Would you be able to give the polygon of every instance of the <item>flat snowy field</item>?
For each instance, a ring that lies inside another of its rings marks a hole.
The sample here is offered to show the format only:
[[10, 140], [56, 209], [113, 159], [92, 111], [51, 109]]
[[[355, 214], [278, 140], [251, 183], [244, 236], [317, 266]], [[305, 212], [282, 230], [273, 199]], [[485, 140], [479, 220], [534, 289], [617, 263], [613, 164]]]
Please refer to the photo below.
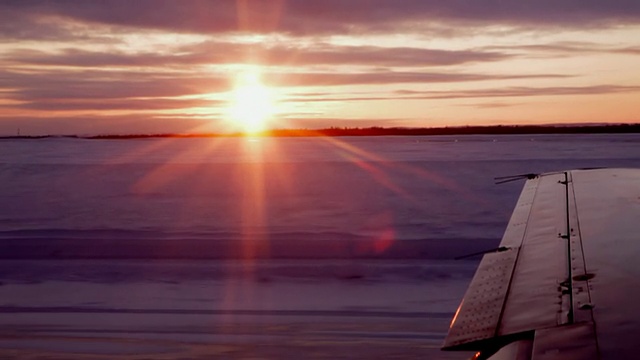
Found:
[[449, 323], [479, 260], [452, 261], [453, 257], [496, 246], [522, 188], [522, 181], [495, 186], [493, 177], [588, 167], [640, 167], [640, 135], [532, 135], [526, 136], [360, 137], [339, 138], [83, 140], [79, 139], [0, 140], [0, 354], [7, 359], [459, 359], [468, 355], [438, 352]]

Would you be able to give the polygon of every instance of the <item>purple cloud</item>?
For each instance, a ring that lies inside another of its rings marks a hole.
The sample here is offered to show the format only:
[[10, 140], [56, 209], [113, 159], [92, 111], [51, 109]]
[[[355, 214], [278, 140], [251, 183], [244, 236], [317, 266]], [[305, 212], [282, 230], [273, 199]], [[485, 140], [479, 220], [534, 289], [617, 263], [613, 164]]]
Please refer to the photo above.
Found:
[[166, 31], [211, 34], [242, 31], [265, 32], [278, 32], [297, 35], [332, 34], [351, 34], [367, 32], [396, 32], [401, 29], [419, 32], [438, 22], [444, 22], [473, 25], [502, 24], [533, 26], [586, 27], [636, 23], [640, 20], [640, 2], [633, 0], [613, 0], [605, 2], [594, 0], [531, 0], [513, 1], [487, 0], [483, 1], [469, 0], [442, 1], [438, 0], [334, 0], [312, 1], [305, 0], [243, 1], [219, 1], [197, 0], [174, 1], [164, 0], [146, 0], [132, 1], [116, 0], [99, 2], [64, 0], [56, 1], [11, 0], [0, 3], [0, 29], [5, 37], [50, 36], [45, 27], [34, 33], [34, 29], [46, 23], [41, 20], [53, 15], [84, 23], [94, 23], [123, 28], [157, 29]]

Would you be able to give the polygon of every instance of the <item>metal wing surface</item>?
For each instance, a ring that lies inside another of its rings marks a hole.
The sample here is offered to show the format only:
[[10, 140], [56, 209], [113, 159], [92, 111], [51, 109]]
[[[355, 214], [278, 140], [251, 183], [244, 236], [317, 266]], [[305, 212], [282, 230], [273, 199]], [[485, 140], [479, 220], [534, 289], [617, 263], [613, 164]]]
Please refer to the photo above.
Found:
[[637, 344], [640, 334], [640, 169], [591, 169], [542, 174], [527, 180], [501, 242], [499, 251], [484, 256], [451, 325], [442, 350], [477, 350], [476, 359], [531, 359], [535, 360], [578, 359], [637, 359]]

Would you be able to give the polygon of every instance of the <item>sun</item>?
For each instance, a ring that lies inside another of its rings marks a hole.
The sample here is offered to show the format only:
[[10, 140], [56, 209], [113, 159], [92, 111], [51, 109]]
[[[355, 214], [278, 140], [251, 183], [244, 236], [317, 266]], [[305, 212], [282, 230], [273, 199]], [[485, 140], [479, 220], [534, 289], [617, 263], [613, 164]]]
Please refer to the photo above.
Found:
[[269, 121], [273, 116], [275, 112], [275, 102], [273, 90], [262, 83], [259, 72], [255, 71], [248, 71], [238, 75], [229, 106], [229, 118], [246, 133], [256, 133], [265, 129]]

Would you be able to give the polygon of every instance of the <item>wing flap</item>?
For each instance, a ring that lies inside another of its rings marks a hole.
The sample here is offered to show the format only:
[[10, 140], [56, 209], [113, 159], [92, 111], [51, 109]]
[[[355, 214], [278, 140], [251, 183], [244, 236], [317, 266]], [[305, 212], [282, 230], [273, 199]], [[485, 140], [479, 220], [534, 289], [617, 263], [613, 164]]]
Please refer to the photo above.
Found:
[[452, 324], [444, 346], [446, 349], [467, 348], [473, 350], [478, 346], [477, 342], [493, 338], [499, 323], [506, 294], [517, 254], [517, 250], [507, 250], [502, 252], [486, 254], [483, 259], [466, 293]]
[[498, 343], [512, 341], [513, 337], [539, 329], [549, 328], [569, 323], [573, 304], [570, 282], [571, 266], [569, 240], [571, 236], [571, 219], [570, 208], [574, 203], [569, 201], [573, 195], [569, 190], [570, 172], [560, 172], [541, 175], [526, 182], [508, 225], [500, 245], [508, 250], [503, 252], [486, 254], [483, 258], [451, 326], [443, 350], [481, 350]]
[[567, 323], [570, 306], [570, 296], [563, 294], [562, 283], [567, 281], [569, 275], [567, 234], [566, 173], [556, 173], [540, 176], [533, 203], [530, 208], [530, 213], [514, 271], [512, 277], [497, 335], [508, 335]]
[[[484, 256], [454, 319], [444, 345], [443, 350], [476, 350], [481, 359], [531, 359], [535, 360], [636, 358], [636, 338], [640, 331], [640, 312], [635, 311], [640, 300], [640, 292], [635, 291], [640, 277], [640, 202], [640, 169], [593, 169], [544, 174], [527, 181], [501, 243], [505, 251]], [[527, 347], [521, 344], [532, 344], [529, 357], [520, 357]]]
[[476, 350], [483, 347], [483, 341], [492, 339], [497, 333], [504, 304], [521, 243], [525, 234], [530, 212], [535, 196], [539, 180], [538, 177], [527, 181], [512, 215], [500, 245], [501, 248], [507, 248], [507, 251], [485, 254], [471, 282], [463, 300], [453, 320], [443, 347], [444, 350]]

